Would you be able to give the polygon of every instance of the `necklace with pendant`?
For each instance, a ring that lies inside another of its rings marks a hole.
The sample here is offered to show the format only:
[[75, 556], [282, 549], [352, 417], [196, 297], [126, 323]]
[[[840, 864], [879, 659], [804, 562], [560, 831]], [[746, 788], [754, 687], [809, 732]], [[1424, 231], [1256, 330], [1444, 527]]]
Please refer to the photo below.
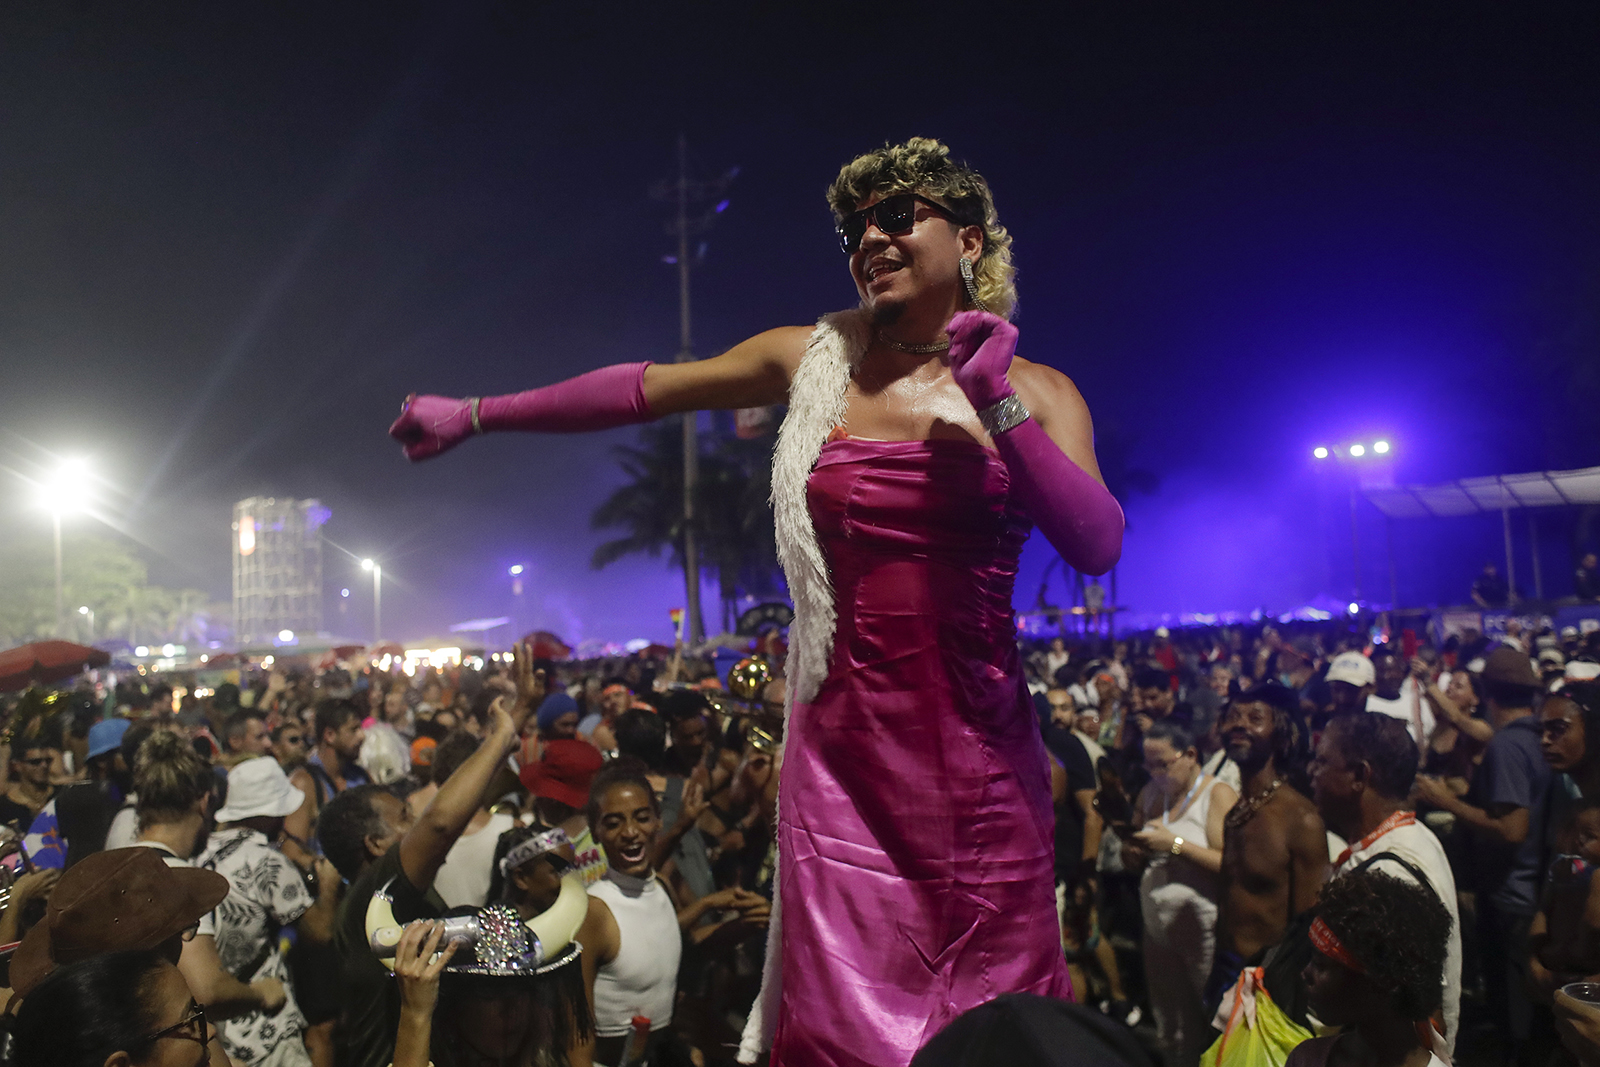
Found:
[[947, 336], [943, 341], [918, 344], [911, 344], [900, 342], [879, 331], [875, 336], [890, 348], [906, 353], [922, 355], [948, 351], [950, 347], [950, 342]]
[[1275, 779], [1271, 785], [1260, 794], [1231, 808], [1225, 818], [1225, 824], [1228, 828], [1237, 829], [1245, 824], [1275, 795], [1282, 783], [1282, 779]]

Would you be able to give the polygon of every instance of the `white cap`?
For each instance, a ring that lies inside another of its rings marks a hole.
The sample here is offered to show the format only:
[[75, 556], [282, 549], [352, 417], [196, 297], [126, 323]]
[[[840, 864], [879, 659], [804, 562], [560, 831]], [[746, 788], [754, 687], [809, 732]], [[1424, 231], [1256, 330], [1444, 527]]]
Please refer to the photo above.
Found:
[[1590, 681], [1600, 678], [1600, 664], [1576, 660], [1567, 663], [1564, 675], [1565, 680], [1573, 682]]
[[236, 822], [255, 817], [284, 817], [298, 810], [307, 797], [304, 791], [293, 785], [275, 759], [263, 756], [249, 759], [235, 766], [228, 775], [228, 793], [226, 805], [215, 813], [217, 823]]
[[1330, 682], [1343, 682], [1359, 687], [1375, 684], [1375, 670], [1371, 661], [1363, 653], [1351, 651], [1339, 654], [1330, 663], [1326, 678]]
[[1169, 630], [1163, 626], [1155, 629], [1154, 635], [1159, 638], [1167, 638], [1169, 635]]

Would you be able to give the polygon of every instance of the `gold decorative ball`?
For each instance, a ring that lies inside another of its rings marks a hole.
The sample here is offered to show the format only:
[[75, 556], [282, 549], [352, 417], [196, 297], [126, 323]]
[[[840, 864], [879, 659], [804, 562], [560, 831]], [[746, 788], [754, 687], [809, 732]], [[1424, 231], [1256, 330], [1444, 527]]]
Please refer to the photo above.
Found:
[[756, 700], [770, 681], [772, 677], [771, 669], [764, 659], [753, 657], [748, 657], [738, 662], [730, 671], [728, 677], [728, 689], [735, 696], [742, 700], [749, 701]]

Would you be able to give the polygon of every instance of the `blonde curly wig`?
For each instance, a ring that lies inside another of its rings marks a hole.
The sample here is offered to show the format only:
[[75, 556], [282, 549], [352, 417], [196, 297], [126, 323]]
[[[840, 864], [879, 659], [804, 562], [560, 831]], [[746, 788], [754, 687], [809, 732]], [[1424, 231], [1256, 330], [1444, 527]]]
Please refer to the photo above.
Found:
[[885, 144], [882, 148], [860, 155], [844, 166], [826, 194], [837, 224], [864, 199], [912, 191], [935, 198], [948, 206], [956, 216], [982, 226], [985, 243], [974, 270], [979, 297], [993, 313], [1008, 319], [1014, 316], [1017, 300], [1010, 234], [999, 222], [986, 179], [964, 164], [950, 159], [950, 148], [935, 139], [914, 137], [899, 145]]

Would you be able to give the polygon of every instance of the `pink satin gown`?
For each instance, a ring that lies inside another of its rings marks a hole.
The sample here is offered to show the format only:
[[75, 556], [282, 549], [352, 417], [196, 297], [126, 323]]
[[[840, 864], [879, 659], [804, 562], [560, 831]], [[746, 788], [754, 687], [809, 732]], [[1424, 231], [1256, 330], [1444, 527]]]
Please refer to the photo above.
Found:
[[807, 487], [811, 512], [834, 582], [838, 619], [830, 670], [813, 703], [796, 708], [786, 745], [778, 832], [782, 899], [782, 1001], [771, 1063], [785, 1067], [899, 1067], [955, 1016], [1000, 994], [1022, 991], [1071, 998], [1059, 935], [1053, 887], [1053, 823], [1047, 759], [1020, 667], [1011, 603], [1017, 560], [1030, 524], [1010, 503], [1007, 469], [997, 455], [972, 442], [946, 440], [883, 442], [845, 438], [826, 443]]

